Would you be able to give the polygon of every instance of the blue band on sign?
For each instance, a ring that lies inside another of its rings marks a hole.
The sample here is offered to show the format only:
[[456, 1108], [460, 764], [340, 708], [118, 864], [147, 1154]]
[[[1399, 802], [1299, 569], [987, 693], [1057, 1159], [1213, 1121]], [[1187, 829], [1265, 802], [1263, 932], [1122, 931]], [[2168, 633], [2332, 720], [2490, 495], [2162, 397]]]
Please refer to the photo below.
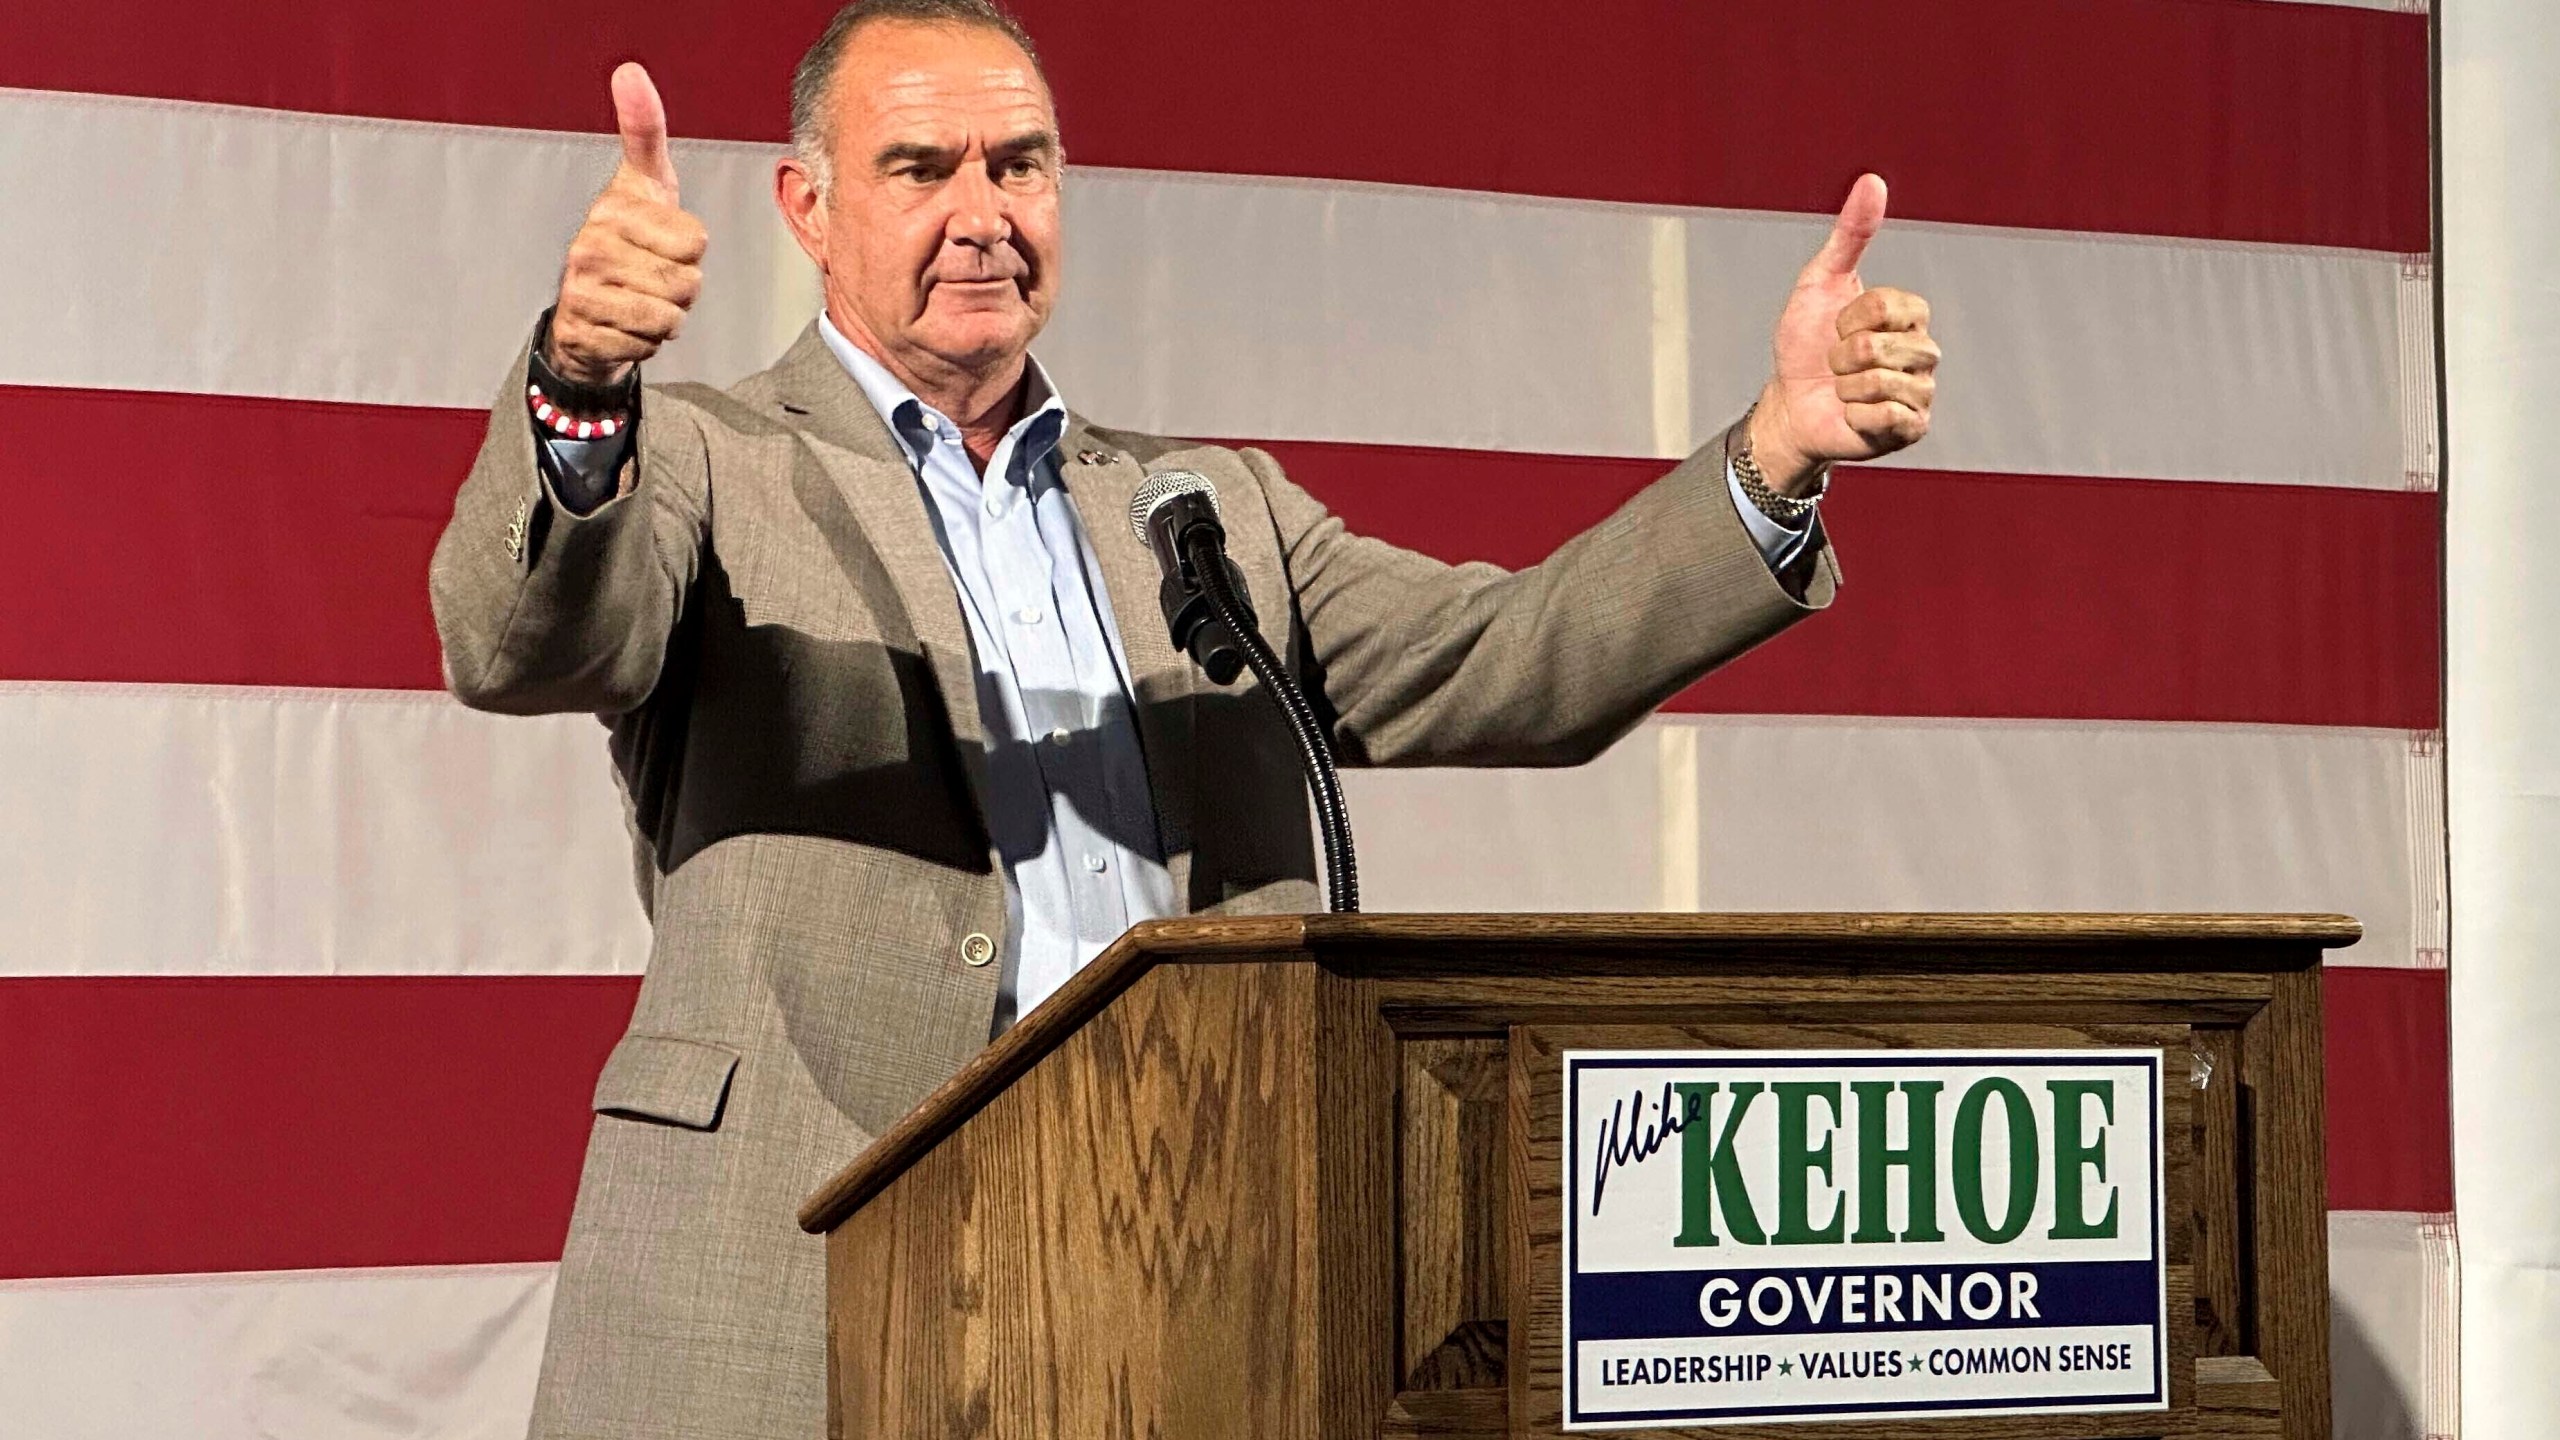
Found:
[[[1844, 1267], [1721, 1271], [1709, 1276], [1693, 1271], [1599, 1273], [1575, 1277], [1573, 1295], [1577, 1339], [1601, 1339], [1820, 1334], [1841, 1335], [2013, 1328], [2025, 1323], [2058, 1326], [2151, 1324], [2158, 1311], [2157, 1273], [2142, 1260], [2070, 1263]], [[1702, 1305], [1702, 1292], [1715, 1281], [1726, 1282]], [[1723, 1326], [1711, 1323], [1710, 1312], [1731, 1317]]]

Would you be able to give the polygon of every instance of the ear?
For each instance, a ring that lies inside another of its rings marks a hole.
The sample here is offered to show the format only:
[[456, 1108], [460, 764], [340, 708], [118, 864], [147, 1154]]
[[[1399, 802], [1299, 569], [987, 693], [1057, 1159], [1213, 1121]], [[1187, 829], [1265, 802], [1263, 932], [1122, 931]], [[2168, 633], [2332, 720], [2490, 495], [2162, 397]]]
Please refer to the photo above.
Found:
[[774, 198], [782, 218], [802, 250], [824, 274], [827, 268], [826, 220], [825, 207], [814, 178], [802, 161], [794, 154], [777, 161], [774, 182]]

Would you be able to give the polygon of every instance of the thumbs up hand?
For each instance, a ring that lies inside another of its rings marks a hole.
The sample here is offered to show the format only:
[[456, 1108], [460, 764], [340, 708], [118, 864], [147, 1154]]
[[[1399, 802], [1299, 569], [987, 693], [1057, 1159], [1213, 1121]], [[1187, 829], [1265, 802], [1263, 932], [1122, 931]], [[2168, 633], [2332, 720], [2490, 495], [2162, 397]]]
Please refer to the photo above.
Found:
[[622, 163], [591, 208], [568, 250], [544, 360], [564, 377], [583, 384], [613, 387], [675, 335], [700, 291], [707, 232], [697, 219], [680, 208], [678, 180], [669, 152], [665, 110], [653, 82], [639, 63], [625, 63], [612, 74], [612, 90], [622, 147]]
[[1791, 496], [1810, 489], [1824, 464], [1875, 459], [1918, 442], [1929, 429], [1940, 348], [1928, 333], [1929, 304], [1915, 293], [1891, 288], [1866, 289], [1856, 267], [1886, 215], [1886, 186], [1880, 177], [1864, 174], [1854, 185], [1824, 246], [1799, 274], [1774, 332], [1774, 371], [1750, 420], [1753, 456], [1774, 489]]

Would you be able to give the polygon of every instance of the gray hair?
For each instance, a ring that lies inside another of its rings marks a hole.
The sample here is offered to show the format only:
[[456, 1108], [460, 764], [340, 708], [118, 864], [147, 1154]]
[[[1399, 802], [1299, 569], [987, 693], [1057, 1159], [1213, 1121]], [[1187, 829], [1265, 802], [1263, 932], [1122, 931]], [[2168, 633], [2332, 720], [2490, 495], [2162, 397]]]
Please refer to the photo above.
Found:
[[810, 172], [821, 195], [830, 191], [833, 180], [830, 127], [833, 78], [846, 47], [857, 30], [872, 22], [895, 21], [988, 29], [1004, 35], [1024, 52], [1045, 89], [1049, 82], [1032, 40], [1021, 24], [991, 0], [854, 0], [839, 10], [794, 70], [790, 100], [791, 137], [795, 154]]

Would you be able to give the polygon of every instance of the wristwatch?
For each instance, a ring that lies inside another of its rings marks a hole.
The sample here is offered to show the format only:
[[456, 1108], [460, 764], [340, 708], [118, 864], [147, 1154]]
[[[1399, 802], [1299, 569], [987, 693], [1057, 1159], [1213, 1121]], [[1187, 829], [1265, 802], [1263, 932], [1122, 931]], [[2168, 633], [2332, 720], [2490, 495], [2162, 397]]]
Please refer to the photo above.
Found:
[[553, 310], [546, 309], [540, 318], [531, 349], [528, 380], [557, 410], [581, 419], [597, 419], [610, 416], [626, 416], [633, 410], [639, 388], [638, 367], [634, 365], [621, 381], [612, 385], [583, 384], [558, 373], [545, 359]]
[[1729, 450], [1728, 459], [1740, 489], [1769, 520], [1790, 530], [1803, 530], [1815, 515], [1819, 499], [1826, 493], [1830, 471], [1828, 464], [1820, 467], [1813, 490], [1804, 497], [1783, 496], [1770, 487], [1753, 455], [1749, 426], [1757, 407], [1755, 401], [1730, 433], [1738, 437], [1738, 443]]

